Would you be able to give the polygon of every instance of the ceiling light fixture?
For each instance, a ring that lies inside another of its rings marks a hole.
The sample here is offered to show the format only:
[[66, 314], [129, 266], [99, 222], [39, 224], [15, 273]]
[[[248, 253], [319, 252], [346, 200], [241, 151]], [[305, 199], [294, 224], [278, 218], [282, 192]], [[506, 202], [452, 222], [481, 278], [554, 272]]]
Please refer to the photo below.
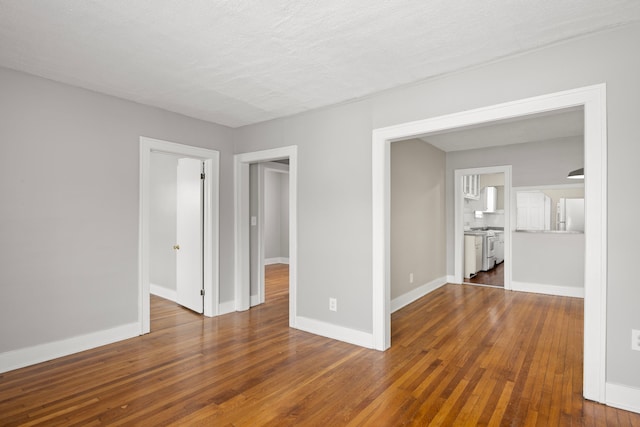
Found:
[[584, 179], [584, 168], [580, 168], [570, 172], [567, 177], [569, 179]]

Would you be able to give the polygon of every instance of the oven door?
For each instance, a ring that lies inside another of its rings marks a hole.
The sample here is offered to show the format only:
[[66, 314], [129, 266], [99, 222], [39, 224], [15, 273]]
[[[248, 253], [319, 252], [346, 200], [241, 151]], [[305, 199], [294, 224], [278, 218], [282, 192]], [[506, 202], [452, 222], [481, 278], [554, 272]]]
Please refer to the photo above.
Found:
[[487, 255], [486, 255], [488, 258], [493, 257], [495, 257], [496, 253], [495, 254], [496, 246], [496, 242], [497, 238], [494, 236], [489, 236], [491, 237], [487, 237]]

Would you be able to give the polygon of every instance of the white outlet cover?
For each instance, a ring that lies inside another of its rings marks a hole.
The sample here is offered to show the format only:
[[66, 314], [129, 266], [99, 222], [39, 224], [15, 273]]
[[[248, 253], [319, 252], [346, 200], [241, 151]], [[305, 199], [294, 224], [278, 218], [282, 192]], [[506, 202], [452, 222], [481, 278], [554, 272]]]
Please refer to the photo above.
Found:
[[329, 301], [329, 310], [334, 312], [337, 311], [337, 300], [334, 298], [330, 298]]

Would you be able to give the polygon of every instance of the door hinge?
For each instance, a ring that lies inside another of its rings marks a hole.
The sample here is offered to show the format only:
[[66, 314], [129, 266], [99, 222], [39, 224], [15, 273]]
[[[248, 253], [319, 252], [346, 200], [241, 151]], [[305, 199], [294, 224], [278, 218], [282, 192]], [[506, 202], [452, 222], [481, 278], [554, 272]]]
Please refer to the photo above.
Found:
[[201, 172], [200, 177], [203, 181], [205, 179], [205, 175], [206, 174], [202, 173]]
[[200, 290], [200, 295], [203, 296], [205, 295], [205, 290], [203, 289]]

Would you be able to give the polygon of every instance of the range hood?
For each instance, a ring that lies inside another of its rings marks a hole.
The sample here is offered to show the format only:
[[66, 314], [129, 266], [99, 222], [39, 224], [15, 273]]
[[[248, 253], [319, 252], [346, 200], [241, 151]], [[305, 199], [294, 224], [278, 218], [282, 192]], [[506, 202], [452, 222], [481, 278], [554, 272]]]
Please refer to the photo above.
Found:
[[497, 187], [493, 186], [488, 186], [482, 188], [480, 195], [480, 199], [482, 203], [482, 211], [479, 212], [488, 213], [492, 213], [498, 211], [497, 207], [498, 191]]

